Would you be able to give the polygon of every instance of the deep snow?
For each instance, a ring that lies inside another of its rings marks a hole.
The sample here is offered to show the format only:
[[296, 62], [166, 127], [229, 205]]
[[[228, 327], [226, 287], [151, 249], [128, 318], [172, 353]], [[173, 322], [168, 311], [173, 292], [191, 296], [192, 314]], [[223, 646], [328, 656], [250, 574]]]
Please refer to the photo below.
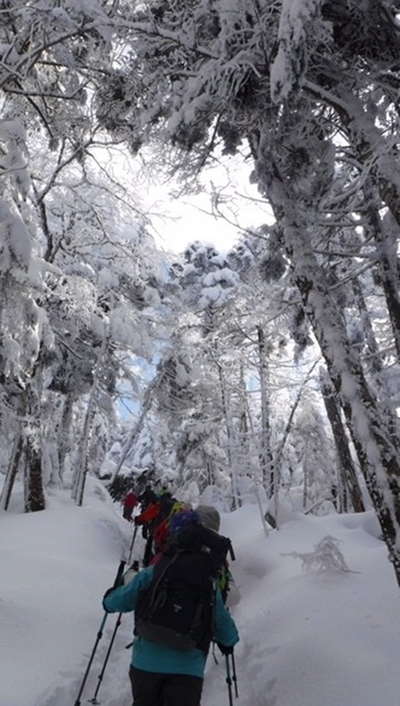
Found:
[[[232, 569], [241, 593], [241, 600], [232, 610], [242, 636], [236, 652], [240, 696], [237, 706], [365, 706], [400, 706], [399, 671], [400, 640], [399, 621], [399, 592], [373, 514], [316, 517], [295, 515], [265, 538], [255, 504], [246, 506], [237, 512], [224, 516], [222, 531], [233, 539], [237, 557]], [[0, 595], [0, 706], [73, 706], [87, 661], [103, 616], [100, 600], [105, 589], [112, 584], [122, 554], [129, 546], [133, 527], [120, 518], [120, 506], [113, 504], [98, 483], [90, 479], [86, 506], [75, 508], [66, 492], [51, 497], [48, 511], [27, 515], [18, 513], [18, 502], [11, 512], [0, 514], [0, 557], [2, 572]], [[125, 615], [99, 695], [99, 701], [106, 706], [132, 706], [127, 673], [130, 651], [124, 648], [132, 639], [132, 615]], [[351, 572], [304, 573], [300, 561], [290, 552], [309, 552], [326, 534], [336, 537]], [[210, 656], [202, 706], [229, 706], [222, 658], [216, 666]], [[109, 616], [81, 704], [92, 697], [116, 616]], [[141, 541], [136, 546], [135, 559], [140, 557]]]

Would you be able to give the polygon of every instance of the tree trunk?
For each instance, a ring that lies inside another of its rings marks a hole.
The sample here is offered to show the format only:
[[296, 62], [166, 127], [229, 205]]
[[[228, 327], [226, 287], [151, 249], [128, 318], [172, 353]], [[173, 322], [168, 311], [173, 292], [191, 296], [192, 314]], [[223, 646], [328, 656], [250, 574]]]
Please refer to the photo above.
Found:
[[309, 482], [308, 459], [308, 439], [306, 439], [303, 457], [303, 462], [302, 466], [303, 474], [303, 511], [305, 511], [308, 505]]
[[400, 462], [396, 448], [391, 441], [388, 427], [379, 411], [379, 407], [365, 379], [362, 368], [349, 343], [340, 309], [328, 288], [325, 274], [312, 251], [307, 227], [296, 210], [296, 198], [285, 198], [285, 185], [275, 178], [274, 193], [282, 218], [286, 246], [294, 268], [294, 277], [303, 301], [304, 308], [312, 324], [314, 333], [322, 351], [331, 380], [340, 399], [358, 458], [382, 531], [396, 575], [397, 580], [400, 586], [400, 547], [398, 541], [400, 522]]
[[268, 390], [268, 365], [265, 341], [265, 335], [261, 326], [257, 324], [258, 356], [258, 368], [260, 384], [261, 398], [261, 427], [260, 462], [263, 486], [266, 490], [268, 498], [272, 498], [275, 492], [275, 480], [273, 458], [271, 450], [271, 439], [270, 410]]
[[40, 511], [45, 509], [45, 497], [43, 485], [41, 450], [41, 417], [39, 392], [36, 386], [41, 372], [38, 358], [36, 366], [35, 374], [31, 379], [28, 384], [25, 391], [27, 421], [23, 423], [23, 441], [26, 465], [24, 489], [24, 504], [26, 512]]
[[240, 442], [239, 465], [243, 470], [244, 474], [249, 464], [250, 452], [249, 427], [248, 412], [247, 390], [246, 388], [243, 362], [240, 363], [239, 388], [239, 397], [240, 401], [239, 418], [239, 442]]
[[395, 240], [387, 231], [387, 227], [383, 223], [377, 206], [373, 205], [373, 200], [374, 190], [372, 186], [364, 189], [366, 195], [367, 203], [372, 203], [366, 210], [365, 217], [368, 221], [370, 230], [375, 240], [378, 259], [377, 265], [381, 281], [393, 334], [398, 359], [400, 360], [400, 304], [399, 283], [397, 269], [397, 237]]
[[368, 360], [369, 368], [373, 374], [377, 376], [377, 382], [379, 386], [383, 385], [380, 375], [383, 369], [383, 365], [368, 309], [366, 303], [362, 287], [358, 277], [354, 277], [352, 281], [352, 285], [355, 301], [360, 315], [360, 319], [367, 349], [369, 354]]
[[222, 367], [217, 361], [218, 372], [220, 385], [221, 402], [225, 421], [227, 440], [227, 458], [232, 485], [232, 509], [234, 510], [241, 506], [241, 501], [238, 490], [236, 459], [232, 451], [233, 435], [231, 416], [226, 392], [225, 383]]
[[6, 510], [8, 509], [15, 480], [18, 472], [23, 451], [23, 438], [21, 433], [19, 430], [14, 440], [11, 456], [9, 461], [6, 475], [0, 498], [0, 509]]
[[89, 440], [96, 411], [96, 407], [97, 395], [102, 368], [109, 349], [109, 333], [105, 323], [104, 325], [103, 338], [101, 347], [98, 353], [95, 365], [93, 377], [93, 382], [89, 397], [82, 434], [79, 446], [77, 468], [74, 477], [71, 497], [77, 502], [78, 506], [82, 506], [88, 469], [88, 456]]
[[42, 467], [40, 450], [40, 446], [37, 440], [33, 434], [27, 433], [25, 440], [25, 458], [26, 462], [25, 471], [26, 475], [25, 480], [25, 499], [24, 504], [25, 508], [25, 512], [31, 512], [40, 511], [45, 509], [45, 501], [42, 478]]
[[70, 393], [65, 397], [64, 401], [58, 439], [59, 472], [61, 482], [62, 482], [65, 469], [65, 462], [68, 454], [71, 450], [71, 441], [70, 437], [73, 414], [74, 396]]
[[[393, 333], [398, 358], [400, 359], [400, 302], [399, 279], [397, 264], [397, 234], [388, 232], [387, 224], [383, 224], [377, 203], [380, 199], [387, 207], [397, 231], [400, 226], [400, 190], [397, 176], [399, 171], [397, 147], [389, 145], [383, 137], [372, 116], [364, 108], [362, 102], [355, 93], [349, 93], [347, 89], [338, 88], [340, 105], [335, 106], [342, 118], [350, 143], [369, 176], [364, 185], [365, 202], [368, 206], [365, 214], [375, 240], [378, 258], [378, 265]], [[373, 166], [371, 169], [371, 158], [374, 154]]]
[[97, 387], [95, 382], [90, 393], [90, 395], [85, 415], [85, 419], [81, 438], [79, 446], [78, 461], [78, 467], [73, 489], [72, 496], [75, 500], [78, 506], [82, 506], [86, 481], [88, 470], [88, 455], [89, 439], [96, 411], [96, 399]]
[[330, 423], [335, 443], [339, 465], [340, 478], [341, 478], [343, 489], [348, 489], [350, 496], [354, 512], [364, 512], [365, 508], [355, 469], [351, 455], [345, 429], [343, 425], [339, 409], [336, 402], [335, 394], [325, 371], [321, 367], [320, 372], [320, 387], [328, 419]]
[[308, 383], [313, 372], [319, 360], [316, 360], [312, 365], [302, 383], [300, 387], [295, 400], [292, 406], [282, 438], [275, 457], [275, 473], [278, 479], [281, 477], [281, 467], [283, 452], [291, 431], [294, 417], [305, 388]]

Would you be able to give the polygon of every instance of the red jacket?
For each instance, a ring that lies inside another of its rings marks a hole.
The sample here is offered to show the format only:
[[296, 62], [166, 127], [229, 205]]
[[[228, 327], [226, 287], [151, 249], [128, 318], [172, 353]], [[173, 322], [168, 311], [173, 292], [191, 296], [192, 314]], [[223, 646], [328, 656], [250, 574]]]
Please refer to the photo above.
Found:
[[129, 491], [127, 495], [125, 496], [124, 501], [124, 508], [127, 509], [133, 509], [138, 503], [138, 498], [136, 494], [132, 491]]
[[160, 511], [161, 507], [158, 501], [151, 504], [139, 515], [135, 518], [135, 523], [139, 525], [146, 524], [152, 522], [158, 515]]

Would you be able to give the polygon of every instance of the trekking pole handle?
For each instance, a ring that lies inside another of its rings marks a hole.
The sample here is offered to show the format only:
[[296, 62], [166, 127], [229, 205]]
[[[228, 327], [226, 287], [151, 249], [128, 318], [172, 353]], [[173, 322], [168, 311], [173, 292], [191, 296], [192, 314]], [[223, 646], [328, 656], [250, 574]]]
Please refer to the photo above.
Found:
[[229, 553], [232, 560], [233, 562], [236, 559], [234, 551], [231, 542], [229, 545]]

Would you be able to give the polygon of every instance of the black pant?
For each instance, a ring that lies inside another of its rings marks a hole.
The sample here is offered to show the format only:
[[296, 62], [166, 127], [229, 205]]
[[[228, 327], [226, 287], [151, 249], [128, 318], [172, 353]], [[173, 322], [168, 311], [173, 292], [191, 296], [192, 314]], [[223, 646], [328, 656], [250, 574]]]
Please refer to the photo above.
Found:
[[203, 679], [195, 676], [178, 674], [165, 674], [140, 670], [131, 666], [129, 673], [131, 681], [134, 702], [134, 706], [200, 706]]

